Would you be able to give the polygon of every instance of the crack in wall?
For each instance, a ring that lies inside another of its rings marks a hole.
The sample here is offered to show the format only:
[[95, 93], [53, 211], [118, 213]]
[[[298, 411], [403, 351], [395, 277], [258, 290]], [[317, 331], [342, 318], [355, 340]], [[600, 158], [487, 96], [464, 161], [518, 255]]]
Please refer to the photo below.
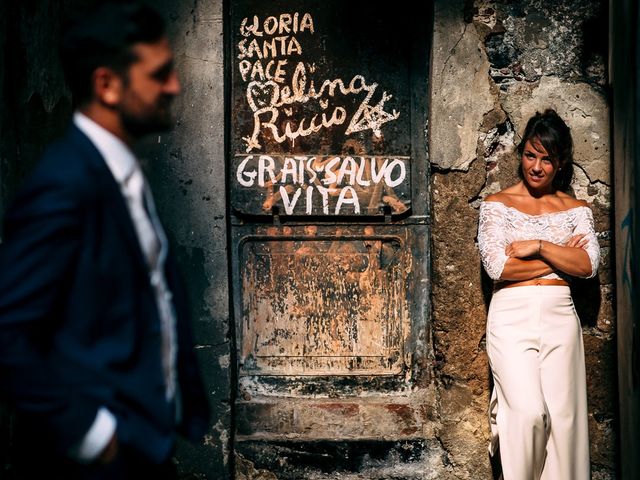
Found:
[[457, 47], [464, 37], [466, 33], [468, 25], [469, 24], [465, 24], [464, 27], [463, 31], [460, 37], [455, 44], [449, 51], [449, 55], [448, 55], [443, 63], [443, 66], [440, 75], [442, 78], [441, 84], [443, 83], [445, 78], [444, 73], [445, 68], [446, 68], [449, 61], [453, 56]]
[[572, 112], [578, 111], [582, 114], [584, 118], [591, 118], [592, 116], [593, 115], [589, 114], [586, 112], [581, 108], [575, 106], [569, 109], [570, 112]]
[[573, 166], [580, 169], [584, 174], [588, 180], [591, 185], [601, 185], [605, 187], [610, 188], [609, 184], [601, 180], [592, 180], [589, 175], [586, 169], [578, 163], [574, 162]]

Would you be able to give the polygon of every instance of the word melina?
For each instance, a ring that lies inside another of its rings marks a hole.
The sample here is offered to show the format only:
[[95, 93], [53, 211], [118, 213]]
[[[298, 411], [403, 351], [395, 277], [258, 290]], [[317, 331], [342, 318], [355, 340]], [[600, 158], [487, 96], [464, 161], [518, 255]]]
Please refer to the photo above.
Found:
[[[359, 215], [360, 211], [359, 197], [354, 186], [365, 188], [383, 183], [388, 187], [393, 188], [404, 182], [407, 178], [405, 162], [399, 159], [381, 159], [374, 157], [359, 157], [359, 163], [352, 157], [336, 157], [320, 160], [314, 156], [310, 157], [302, 156], [285, 157], [281, 167], [277, 165], [273, 157], [266, 155], [248, 155], [239, 164], [236, 171], [236, 178], [239, 184], [248, 188], [252, 187], [257, 183], [260, 187], [280, 185], [278, 191], [287, 215], [292, 215], [304, 189], [306, 196], [306, 215], [313, 214], [313, 201], [315, 189], [322, 197], [323, 214], [329, 215], [329, 197], [338, 197], [333, 214], [338, 215], [343, 205], [353, 205], [354, 213]], [[294, 185], [300, 185], [294, 192]], [[252, 166], [248, 167], [251, 161]]]

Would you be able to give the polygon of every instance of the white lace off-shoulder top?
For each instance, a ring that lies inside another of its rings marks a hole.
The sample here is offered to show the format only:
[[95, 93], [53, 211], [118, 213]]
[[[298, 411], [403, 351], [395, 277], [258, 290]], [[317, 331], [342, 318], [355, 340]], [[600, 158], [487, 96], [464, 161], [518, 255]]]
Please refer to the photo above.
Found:
[[[489, 276], [494, 280], [499, 280], [505, 264], [509, 257], [505, 254], [505, 247], [513, 241], [524, 240], [545, 240], [562, 246], [573, 236], [579, 234], [586, 234], [587, 243], [585, 249], [589, 257], [592, 269], [590, 275], [585, 278], [590, 278], [596, 275], [600, 257], [600, 248], [594, 229], [594, 222], [592, 213], [589, 207], [581, 206], [562, 211], [535, 215], [527, 214], [498, 202], [484, 201], [480, 204], [478, 234], [478, 245], [483, 265]], [[571, 278], [562, 272], [557, 271], [539, 278], [552, 279], [566, 279]]]

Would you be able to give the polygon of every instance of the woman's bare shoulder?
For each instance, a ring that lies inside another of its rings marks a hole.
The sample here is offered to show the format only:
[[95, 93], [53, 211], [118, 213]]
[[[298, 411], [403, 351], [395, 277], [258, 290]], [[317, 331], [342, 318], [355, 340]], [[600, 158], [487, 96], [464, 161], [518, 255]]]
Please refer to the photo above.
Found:
[[587, 202], [583, 200], [577, 199], [563, 192], [558, 191], [556, 194], [563, 204], [565, 209], [570, 209], [579, 207], [588, 206]]
[[483, 202], [495, 202], [500, 204], [503, 199], [503, 195], [502, 197], [501, 192], [497, 193], [491, 194], [484, 198]]
[[514, 196], [516, 193], [516, 186], [512, 186], [493, 194], [488, 195], [484, 200], [486, 202], [494, 202], [501, 203], [507, 206], [511, 206], [514, 202]]

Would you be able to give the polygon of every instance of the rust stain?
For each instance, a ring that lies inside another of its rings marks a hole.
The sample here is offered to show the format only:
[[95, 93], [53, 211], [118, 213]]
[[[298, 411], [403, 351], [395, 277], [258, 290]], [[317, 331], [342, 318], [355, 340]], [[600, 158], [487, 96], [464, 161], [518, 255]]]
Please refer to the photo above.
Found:
[[415, 424], [415, 412], [414, 408], [408, 405], [400, 404], [389, 404], [385, 406], [388, 411], [393, 413], [397, 415], [399, 419], [401, 419], [403, 423], [410, 425]]
[[384, 407], [389, 411], [395, 413], [402, 417], [413, 416], [413, 408], [407, 405], [401, 404], [389, 404]]
[[[246, 262], [243, 274], [243, 324], [242, 355], [244, 368], [255, 374], [317, 375], [322, 374], [387, 374], [401, 371], [403, 364], [403, 325], [406, 315], [403, 272], [407, 254], [396, 239], [317, 240], [312, 238], [281, 241], [261, 241], [244, 245]], [[294, 232], [290, 227], [283, 227], [282, 234], [289, 236]], [[304, 233], [316, 232], [314, 228]]]
[[359, 412], [359, 404], [330, 403], [328, 404], [324, 403], [322, 404], [317, 404], [318, 408], [338, 414], [345, 416], [356, 416]]
[[389, 205], [392, 209], [393, 213], [398, 214], [405, 212], [409, 208], [394, 194], [392, 195], [386, 195], [382, 197], [383, 204]]

